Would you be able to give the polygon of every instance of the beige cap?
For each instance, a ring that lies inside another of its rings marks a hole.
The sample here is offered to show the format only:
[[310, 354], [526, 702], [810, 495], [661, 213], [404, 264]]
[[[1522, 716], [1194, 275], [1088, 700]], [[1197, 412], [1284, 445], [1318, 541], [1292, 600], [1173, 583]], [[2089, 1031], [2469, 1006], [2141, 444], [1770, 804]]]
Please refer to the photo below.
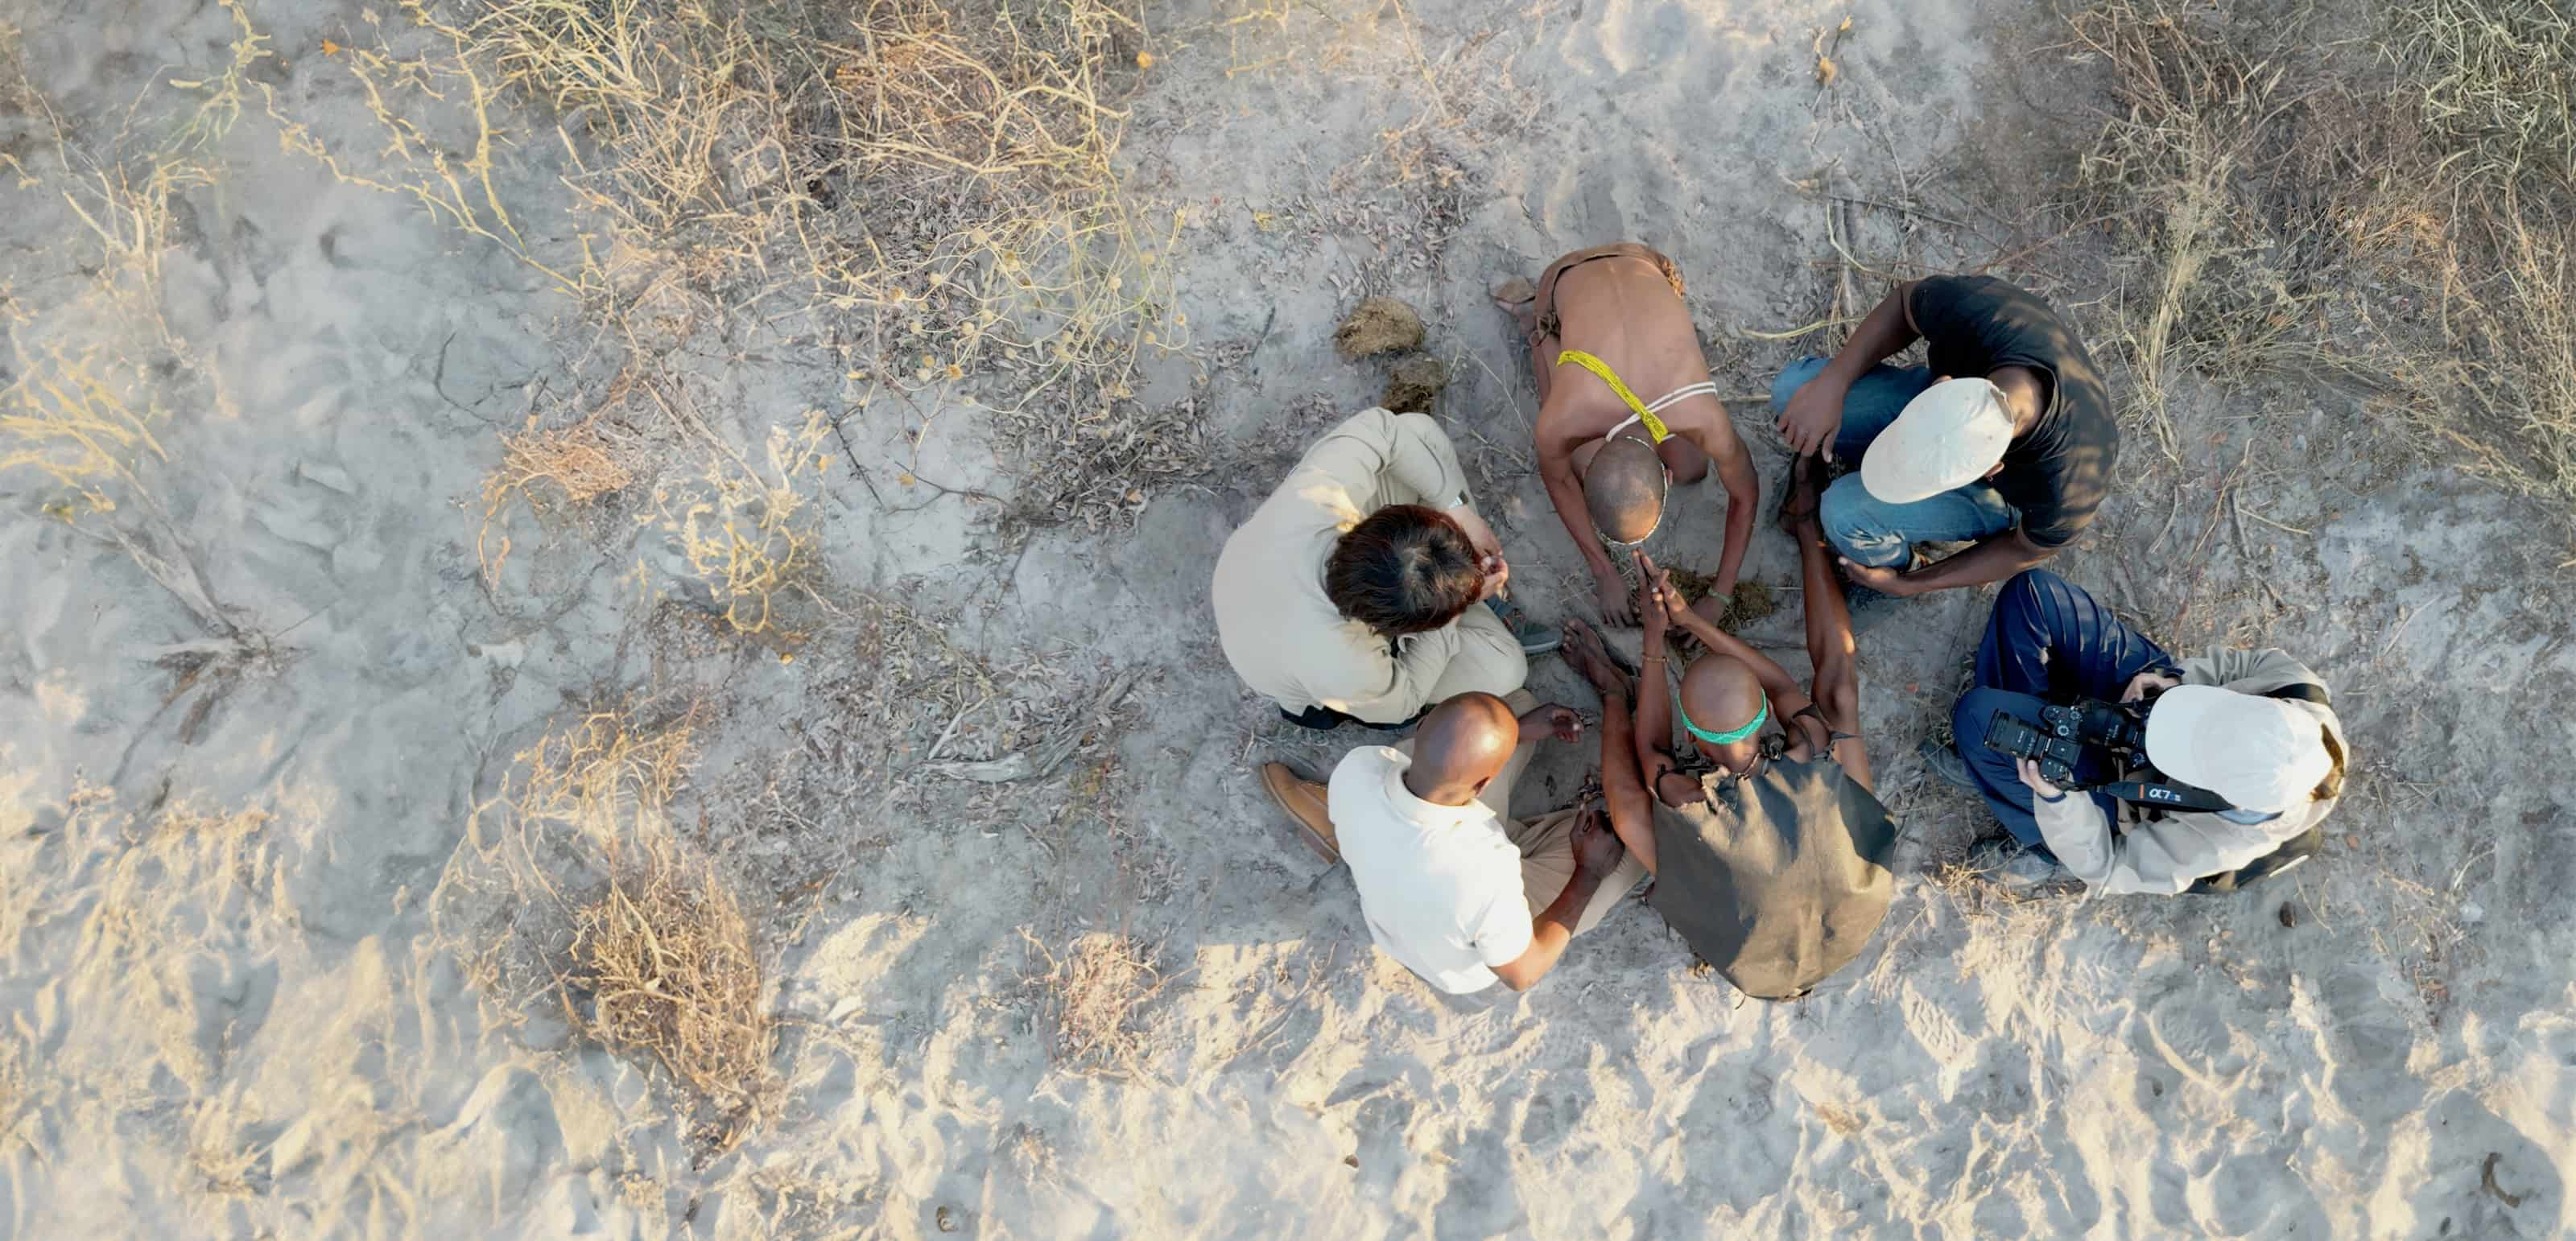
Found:
[[2146, 725], [2146, 753], [2156, 769], [2172, 779], [2211, 790], [2238, 808], [2284, 812], [2308, 796], [2331, 771], [2332, 761], [2324, 748], [2319, 719], [2285, 701], [2234, 692], [2218, 686], [2184, 686], [2165, 691], [2151, 708]]
[[1859, 473], [1870, 496], [1887, 503], [1911, 503], [1975, 482], [2000, 461], [2013, 436], [2013, 421], [2003, 404], [2001, 390], [1984, 378], [1956, 378], [1937, 383], [1913, 398], [1866, 450]]

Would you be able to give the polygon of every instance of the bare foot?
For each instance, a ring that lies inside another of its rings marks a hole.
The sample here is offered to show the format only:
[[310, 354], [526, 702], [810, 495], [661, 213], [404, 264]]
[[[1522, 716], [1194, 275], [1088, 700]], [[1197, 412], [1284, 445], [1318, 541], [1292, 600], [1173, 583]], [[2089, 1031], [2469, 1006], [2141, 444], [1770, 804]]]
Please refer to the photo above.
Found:
[[1493, 300], [1498, 307], [1512, 316], [1517, 334], [1526, 339], [1535, 327], [1536, 288], [1527, 278], [1515, 277], [1492, 290]]
[[1569, 617], [1564, 623], [1560, 658], [1604, 695], [1614, 692], [1625, 693], [1628, 687], [1627, 675], [1613, 663], [1597, 632], [1579, 617]]
[[1822, 463], [1820, 458], [1802, 455], [1793, 458], [1789, 479], [1778, 515], [1778, 527], [1795, 537], [1804, 537], [1811, 531], [1820, 533], [1819, 521]]

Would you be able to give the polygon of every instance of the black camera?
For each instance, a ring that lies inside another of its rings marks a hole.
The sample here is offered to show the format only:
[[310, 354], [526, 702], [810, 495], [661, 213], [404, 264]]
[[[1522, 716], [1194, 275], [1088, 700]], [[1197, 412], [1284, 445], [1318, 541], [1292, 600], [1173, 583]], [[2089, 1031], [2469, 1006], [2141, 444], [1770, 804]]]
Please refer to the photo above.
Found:
[[2082, 700], [2070, 705], [2044, 705], [2037, 725], [2001, 712], [1991, 720], [1983, 744], [2012, 756], [2034, 760], [2043, 779], [2065, 790], [2100, 790], [2116, 799], [2176, 810], [2211, 811], [2231, 808], [2230, 803], [2208, 790], [2170, 780], [2154, 770], [2146, 755], [2146, 720], [2152, 701], [2118, 704], [2096, 700]]
[[2064, 789], [2090, 789], [2115, 782], [2130, 768], [2145, 766], [2145, 704], [2122, 705], [2088, 699], [2071, 705], [2043, 705], [2037, 725], [2001, 712], [1994, 717], [1983, 740], [1986, 746], [2036, 763], [2043, 778]]

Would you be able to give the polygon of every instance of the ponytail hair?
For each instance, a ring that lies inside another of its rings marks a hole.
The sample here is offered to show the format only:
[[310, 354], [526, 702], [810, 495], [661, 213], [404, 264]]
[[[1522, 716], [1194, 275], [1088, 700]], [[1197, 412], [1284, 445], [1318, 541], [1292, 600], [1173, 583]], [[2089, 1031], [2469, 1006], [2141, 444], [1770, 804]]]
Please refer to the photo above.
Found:
[[2322, 742], [2331, 762], [2330, 770], [2311, 793], [2312, 800], [2320, 802], [2333, 800], [2340, 797], [2345, 780], [2346, 753], [2336, 739], [2333, 729], [2320, 724]]

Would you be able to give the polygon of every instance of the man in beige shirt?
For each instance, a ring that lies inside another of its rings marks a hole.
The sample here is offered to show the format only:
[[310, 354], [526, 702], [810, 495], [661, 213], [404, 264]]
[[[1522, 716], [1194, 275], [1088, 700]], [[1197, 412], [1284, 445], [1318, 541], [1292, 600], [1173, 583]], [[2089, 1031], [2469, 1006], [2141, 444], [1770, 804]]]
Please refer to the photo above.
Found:
[[1216, 564], [1212, 595], [1221, 647], [1245, 684], [1275, 700], [1285, 717], [1306, 727], [1331, 728], [1353, 718], [1374, 727], [1402, 727], [1435, 702], [1470, 691], [1506, 696], [1524, 684], [1528, 654], [1554, 648], [1554, 635], [1526, 626], [1517, 634], [1497, 601], [1510, 573], [1494, 534], [1470, 504], [1454, 447], [1429, 415], [1371, 409], [1347, 419], [1319, 441], [1225, 545]]

